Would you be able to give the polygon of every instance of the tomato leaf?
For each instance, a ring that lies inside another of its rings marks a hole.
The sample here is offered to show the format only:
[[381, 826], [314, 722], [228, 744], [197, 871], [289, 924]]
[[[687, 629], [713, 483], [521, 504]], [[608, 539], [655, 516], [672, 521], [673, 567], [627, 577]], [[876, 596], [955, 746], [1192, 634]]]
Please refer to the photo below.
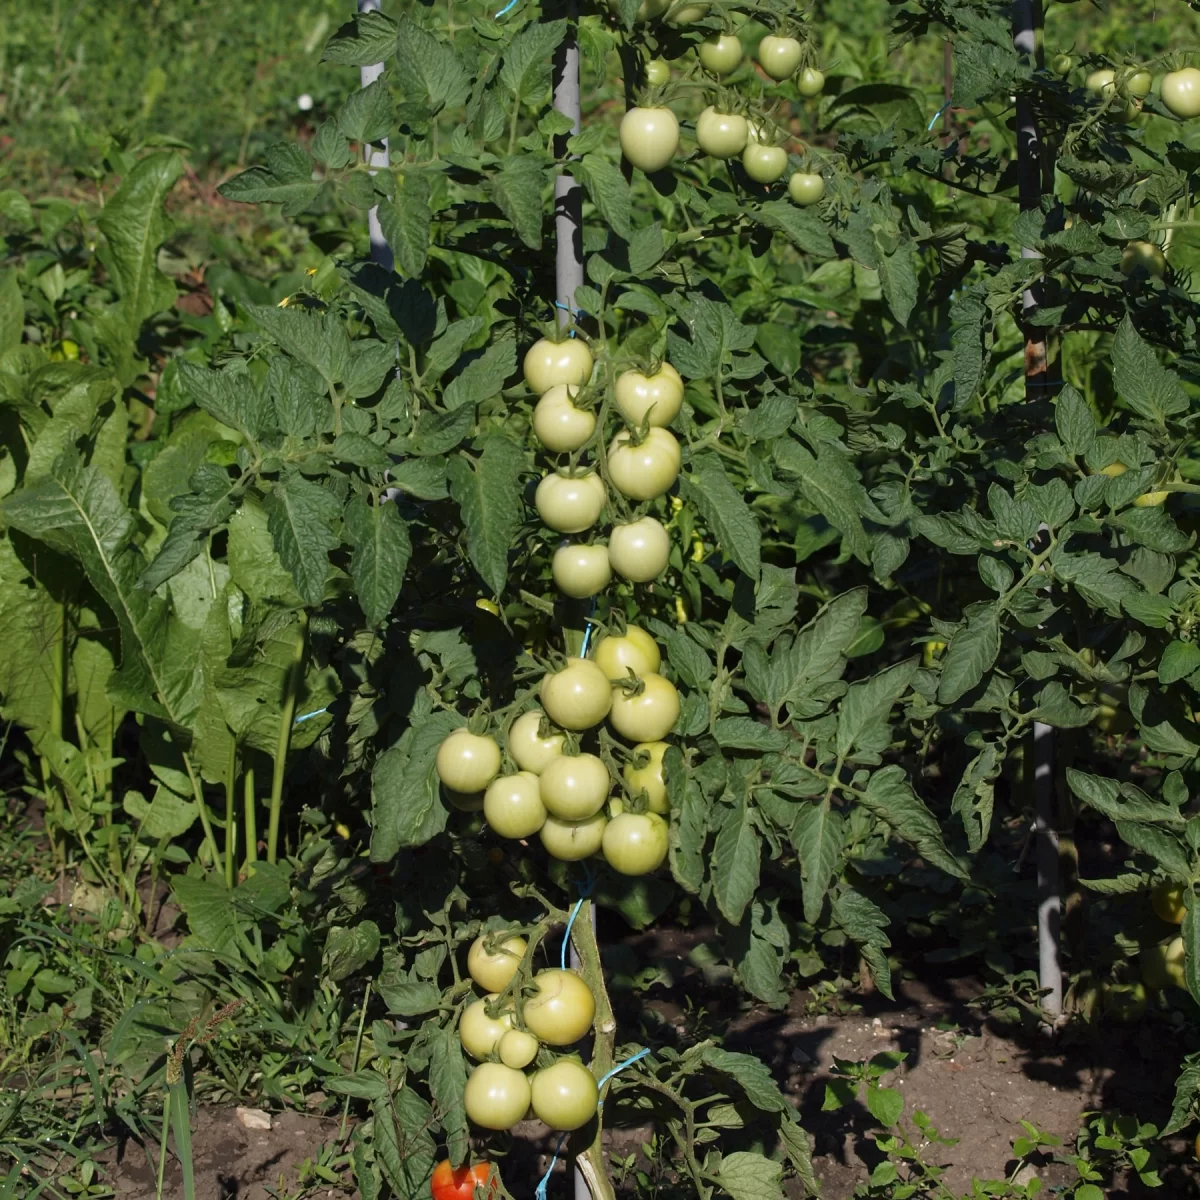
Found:
[[760, 863], [760, 841], [751, 813], [743, 797], [739, 796], [724, 806], [713, 850], [712, 865], [713, 894], [721, 914], [735, 926], [739, 923], [758, 886]]
[[447, 470], [450, 492], [460, 508], [467, 533], [468, 552], [472, 564], [494, 595], [500, 596], [504, 589], [508, 572], [508, 557], [522, 520], [519, 502], [519, 478], [525, 464], [524, 453], [516, 443], [498, 433], [484, 439], [483, 452], [476, 460], [462, 454], [450, 460]]
[[761, 535], [758, 523], [743, 497], [731, 484], [719, 459], [715, 454], [705, 453], [693, 459], [689, 471], [680, 477], [681, 489], [688, 500], [696, 505], [724, 552], [751, 580], [757, 580], [761, 567], [760, 553]]

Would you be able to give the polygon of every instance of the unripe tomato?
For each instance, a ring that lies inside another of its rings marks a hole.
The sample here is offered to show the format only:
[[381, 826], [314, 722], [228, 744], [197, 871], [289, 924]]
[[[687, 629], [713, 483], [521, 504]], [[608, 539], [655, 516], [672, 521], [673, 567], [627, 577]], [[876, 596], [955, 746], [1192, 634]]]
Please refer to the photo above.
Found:
[[1100, 473], [1109, 477], [1117, 477], [1125, 473], [1128, 469], [1124, 463], [1118, 462], [1113, 462], [1100, 469]]
[[[663, 758], [669, 744], [661, 741], [639, 743], [633, 747], [634, 755], [623, 767], [624, 780], [632, 793], [645, 792], [650, 811], [661, 815], [669, 812], [670, 808], [663, 768]], [[647, 759], [643, 765], [637, 765], [643, 758]]]
[[823, 178], [820, 174], [805, 172], [797, 172], [790, 177], [788, 183], [788, 191], [790, 198], [799, 206], [809, 206], [819, 202], [823, 198], [825, 191], [825, 183]]
[[568, 338], [558, 343], [543, 337], [533, 344], [525, 355], [523, 366], [524, 377], [531, 390], [540, 396], [559, 385], [582, 385], [589, 381], [593, 367], [593, 357], [586, 343], [579, 338]]
[[757, 142], [749, 142], [742, 153], [742, 165], [749, 177], [758, 183], [770, 184], [779, 180], [787, 170], [788, 160], [786, 151], [781, 147], [764, 145]]
[[571, 659], [564, 668], [543, 677], [540, 687], [540, 697], [544, 710], [556, 724], [563, 728], [576, 731], [592, 728], [607, 716], [611, 705], [611, 690], [608, 678], [593, 661], [585, 659]]
[[469, 1055], [480, 1060], [485, 1059], [495, 1052], [501, 1040], [513, 1027], [512, 1012], [507, 1010], [495, 1019], [487, 1014], [488, 1004], [496, 999], [496, 994], [491, 994], [485, 999], [475, 1000], [465, 1008], [460, 1018], [458, 1030], [461, 1043]]
[[515, 1069], [523, 1069], [533, 1061], [537, 1054], [539, 1047], [538, 1040], [531, 1034], [522, 1030], [510, 1029], [500, 1040], [497, 1049], [501, 1062]]
[[1110, 68], [1102, 68], [1093, 71], [1086, 76], [1085, 85], [1088, 90], [1098, 95], [1107, 95], [1115, 91], [1115, 71]]
[[574, 971], [559, 969], [548, 969], [540, 972], [532, 979], [537, 994], [525, 1001], [523, 1009], [524, 1022], [530, 1032], [546, 1045], [565, 1046], [574, 1043], [586, 1034], [591, 1027], [595, 1016], [595, 1000], [586, 982]]
[[1127, 243], [1123, 249], [1120, 265], [1122, 272], [1128, 276], [1164, 278], [1167, 266], [1165, 256], [1161, 248], [1149, 242], [1136, 240]]
[[719, 112], [712, 106], [707, 106], [700, 115], [696, 124], [696, 137], [700, 149], [713, 157], [727, 159], [739, 154], [747, 144], [749, 133], [748, 124], [744, 116]]
[[671, 0], [642, 0], [635, 14], [635, 22], [645, 22], [657, 19], [665, 13], [669, 7]]
[[482, 1162], [470, 1167], [464, 1165], [455, 1169], [448, 1160], [443, 1160], [434, 1168], [430, 1185], [432, 1200], [475, 1200], [477, 1194], [484, 1195], [490, 1200], [499, 1196], [498, 1183], [492, 1164]]
[[619, 129], [619, 140], [623, 154], [632, 165], [646, 172], [653, 172], [665, 168], [679, 149], [679, 124], [675, 114], [667, 107], [635, 107], [626, 112]]
[[1200, 115], [1200, 70], [1193, 67], [1187, 67], [1178, 71], [1170, 72], [1163, 78], [1160, 90], [1163, 103], [1174, 116], [1186, 119]]
[[670, 552], [670, 540], [666, 530], [656, 518], [647, 516], [628, 524], [616, 525], [610, 531], [608, 553], [611, 566], [618, 575], [633, 582], [644, 583], [655, 579], [667, 568]]
[[470, 733], [464, 726], [452, 732], [440, 745], [436, 757], [436, 769], [440, 780], [447, 788], [460, 793], [473, 793], [485, 789], [499, 772], [501, 761], [499, 746], [493, 738]]
[[540, 442], [549, 450], [556, 453], [568, 453], [584, 446], [595, 430], [596, 420], [594, 413], [577, 408], [571, 401], [579, 389], [571, 385], [559, 384], [549, 390], [540, 398], [533, 415], [533, 430]]
[[567, 1131], [578, 1129], [587, 1123], [596, 1113], [599, 1095], [597, 1083], [591, 1072], [579, 1061], [572, 1059], [561, 1059], [551, 1066], [535, 1073], [531, 1085], [531, 1102], [535, 1115], [552, 1130]]
[[669, 12], [666, 19], [668, 24], [677, 27], [693, 23], [704, 18], [710, 10], [710, 5], [706, 3], [684, 4]]
[[468, 952], [467, 965], [468, 973], [474, 982], [486, 992], [497, 993], [503, 992], [515, 975], [527, 949], [525, 938], [513, 936], [500, 942], [494, 951], [488, 951], [485, 945], [485, 935], [480, 935], [472, 944]]
[[589, 818], [579, 821], [564, 821], [549, 815], [539, 834], [543, 846], [552, 857], [562, 861], [580, 861], [600, 851], [607, 815], [602, 811]]
[[1104, 1006], [1106, 1014], [1121, 1022], [1131, 1022], [1139, 1020], [1144, 1016], [1147, 1006], [1147, 993], [1142, 983], [1133, 984], [1109, 984], [1104, 990]]
[[801, 95], [810, 98], [814, 97], [822, 91], [825, 83], [825, 76], [820, 70], [812, 67], [806, 67], [800, 73], [796, 82], [797, 89]]
[[613, 869], [626, 876], [641, 876], [658, 869], [666, 859], [668, 846], [668, 826], [661, 816], [654, 813], [638, 814], [623, 812], [608, 822], [604, 832], [602, 848], [605, 859]]
[[1074, 64], [1074, 60], [1071, 55], [1064, 53], [1059, 53], [1053, 57], [1051, 66], [1054, 73], [1060, 76], [1067, 76], [1073, 68]]
[[647, 84], [652, 87], [663, 87], [671, 80], [671, 68], [665, 59], [656, 57], [648, 61], [645, 66], [645, 75]]
[[1173, 986], [1186, 989], [1184, 970], [1185, 952], [1183, 938], [1177, 937], [1167, 942], [1147, 947], [1140, 952], [1143, 983], [1149, 988], [1160, 989]]
[[539, 733], [544, 714], [539, 708], [520, 715], [510, 727], [507, 746], [509, 753], [522, 771], [539, 775], [554, 758], [561, 754], [565, 738], [562, 734], [554, 733], [544, 737]]
[[494, 832], [501, 837], [517, 839], [529, 837], [540, 829], [546, 818], [546, 811], [541, 801], [538, 775], [521, 770], [518, 774], [496, 778], [485, 792], [483, 810], [485, 819]]
[[535, 507], [543, 523], [557, 532], [570, 534], [582, 532], [595, 524], [607, 500], [606, 488], [599, 475], [590, 470], [574, 475], [559, 471], [546, 475], [539, 484], [535, 496]]
[[80, 356], [80, 348], [78, 342], [68, 338], [62, 340], [59, 347], [64, 358], [69, 361], [77, 361]]
[[703, 66], [709, 71], [718, 76], [725, 76], [737, 69], [744, 55], [740, 39], [734, 34], [712, 34], [698, 46], [698, 55]]
[[654, 374], [647, 376], [636, 370], [625, 371], [617, 379], [614, 391], [617, 408], [629, 424], [637, 428], [647, 419], [651, 427], [664, 427], [670, 424], [681, 409], [685, 385], [675, 368], [665, 361]]
[[1123, 77], [1119, 85], [1122, 92], [1130, 96], [1142, 99], [1150, 93], [1153, 81], [1150, 72], [1143, 69], [1134, 71]]
[[598, 756], [588, 753], [574, 756], [561, 755], [549, 764], [540, 777], [540, 797], [547, 813], [563, 821], [583, 821], [601, 810], [610, 791], [611, 781], [607, 767]]
[[678, 442], [668, 430], [652, 427], [643, 441], [635, 443], [631, 431], [620, 431], [610, 442], [607, 461], [610, 479], [623, 495], [631, 499], [641, 501], [653, 499], [666, 493], [675, 484], [681, 465], [681, 450]]
[[523, 1119], [530, 1106], [531, 1092], [529, 1080], [523, 1072], [498, 1063], [481, 1063], [472, 1072], [466, 1083], [463, 1098], [467, 1116], [475, 1124], [483, 1128], [497, 1130], [510, 1129]]
[[672, 729], [679, 717], [680, 705], [678, 693], [673, 684], [659, 674], [648, 674], [640, 677], [644, 687], [641, 692], [631, 695], [622, 687], [613, 688], [612, 709], [609, 715], [610, 723], [621, 736], [631, 741], [647, 740], [652, 741], [662, 740]]
[[1183, 900], [1183, 889], [1181, 885], [1164, 883], [1157, 886], [1152, 890], [1151, 897], [1153, 910], [1160, 920], [1171, 924], [1182, 925], [1187, 910]]
[[612, 573], [606, 546], [565, 543], [557, 549], [552, 558], [552, 577], [557, 587], [567, 596], [574, 599], [583, 599], [597, 594], [611, 582]]
[[601, 638], [592, 653], [593, 660], [609, 680], [626, 678], [631, 670], [638, 677], [657, 672], [661, 664], [661, 654], [658, 646], [650, 634], [638, 626], [628, 625], [624, 636], [607, 635]]
[[768, 76], [777, 81], [781, 81], [790, 77], [798, 69], [804, 50], [796, 38], [767, 35], [760, 41], [757, 53], [758, 61]]
[[1158, 507], [1163, 505], [1168, 497], [1169, 492], [1162, 490], [1144, 493], [1134, 498], [1133, 503], [1134, 507]]

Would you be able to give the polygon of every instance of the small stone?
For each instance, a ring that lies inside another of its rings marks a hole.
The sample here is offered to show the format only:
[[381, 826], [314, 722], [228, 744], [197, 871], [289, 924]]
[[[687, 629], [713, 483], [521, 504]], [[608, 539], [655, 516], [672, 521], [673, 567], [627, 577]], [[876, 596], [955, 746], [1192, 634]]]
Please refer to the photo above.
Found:
[[1014, 1176], [1012, 1181], [1015, 1186], [1022, 1187], [1026, 1187], [1029, 1183], [1038, 1178], [1035, 1168], [1029, 1163], [1025, 1163], [1019, 1169]]
[[791, 1052], [790, 1056], [793, 1063], [800, 1064], [811, 1064], [813, 1060], [802, 1050], [798, 1048], [794, 1048]]
[[239, 1106], [235, 1110], [237, 1118], [244, 1127], [252, 1130], [269, 1131], [272, 1127], [272, 1120], [270, 1115], [264, 1111]]

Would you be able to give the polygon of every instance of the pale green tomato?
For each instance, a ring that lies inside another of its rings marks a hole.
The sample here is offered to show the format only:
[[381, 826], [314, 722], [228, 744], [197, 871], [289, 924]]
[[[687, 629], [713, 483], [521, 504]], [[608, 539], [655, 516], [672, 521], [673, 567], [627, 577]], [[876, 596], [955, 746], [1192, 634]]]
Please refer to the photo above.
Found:
[[654, 813], [638, 814], [624, 812], [611, 819], [604, 830], [602, 849], [605, 859], [613, 869], [626, 876], [641, 876], [658, 869], [666, 859], [668, 847], [668, 827], [662, 817]]
[[506, 988], [516, 974], [528, 945], [524, 938], [515, 936], [499, 941], [496, 950], [489, 952], [485, 944], [485, 935], [480, 935], [472, 944], [468, 952], [467, 965], [468, 973], [474, 982], [487, 993], [500, 993]]
[[1162, 279], [1166, 273], [1166, 260], [1162, 250], [1157, 245], [1144, 241], [1135, 240], [1127, 243], [1123, 250], [1120, 265], [1122, 272], [1128, 276], [1151, 276]]
[[1176, 937], [1168, 942], [1147, 947], [1141, 950], [1140, 955], [1143, 982], [1148, 988], [1160, 989], [1173, 986], [1182, 989], [1186, 988], [1185, 973], [1185, 949], [1182, 937]]
[[566, 596], [576, 599], [583, 599], [597, 594], [611, 582], [612, 574], [607, 547], [599, 545], [564, 544], [555, 551], [552, 560], [552, 576], [556, 585]]
[[1149, 71], [1142, 69], [1134, 71], [1123, 77], [1120, 83], [1121, 90], [1128, 95], [1142, 99], [1150, 93], [1152, 86], [1152, 77]]
[[539, 708], [523, 714], [515, 720], [510, 728], [507, 742], [508, 752], [521, 770], [538, 776], [552, 760], [563, 752], [564, 736], [558, 732], [542, 737], [540, 730], [544, 714]]
[[668, 492], [677, 479], [681, 464], [681, 450], [678, 442], [668, 430], [655, 427], [650, 429], [642, 441], [635, 443], [633, 434], [628, 431], [619, 432], [610, 443], [608, 451], [608, 465], [609, 477], [622, 494], [631, 500], [642, 501], [654, 499]]
[[581, 385], [588, 382], [593, 368], [593, 357], [586, 343], [577, 338], [567, 338], [559, 343], [543, 338], [533, 344], [525, 355], [523, 366], [524, 376], [527, 384], [534, 393], [541, 395], [560, 384]]
[[696, 138], [701, 150], [713, 157], [724, 159], [730, 158], [740, 153], [746, 145], [749, 135], [747, 119], [739, 114], [719, 113], [713, 106], [709, 106], [700, 114], [696, 124]]
[[[633, 757], [625, 763], [623, 770], [624, 780], [632, 793], [645, 792], [650, 811], [662, 815], [670, 811], [667, 789], [663, 771], [663, 759], [669, 744], [661, 741], [639, 743], [633, 747]], [[645, 765], [636, 765], [645, 757]]]
[[582, 448], [595, 431], [596, 419], [592, 412], [577, 408], [571, 401], [580, 389], [571, 385], [559, 384], [549, 390], [540, 398], [533, 415], [533, 430], [540, 442], [549, 450], [555, 453], [566, 453]]
[[654, 172], [666, 167], [677, 152], [679, 143], [679, 124], [675, 114], [667, 107], [635, 107], [627, 111], [619, 126], [619, 139], [623, 154], [632, 165], [646, 172]]
[[506, 1009], [498, 1018], [491, 1018], [487, 1012], [488, 1005], [498, 998], [494, 993], [485, 998], [474, 1001], [465, 1008], [460, 1018], [458, 1030], [461, 1043], [468, 1054], [478, 1060], [486, 1059], [496, 1051], [501, 1040], [513, 1027], [512, 1012]]
[[645, 75], [647, 84], [652, 87], [663, 87], [671, 80], [671, 69], [667, 61], [661, 58], [653, 58], [645, 64]]
[[734, 34], [714, 34], [705, 39], [698, 47], [698, 55], [703, 66], [714, 75], [723, 76], [730, 74], [740, 65], [743, 55], [743, 49], [739, 38]]
[[710, 10], [710, 5], [706, 3], [691, 3], [681, 5], [668, 13], [666, 19], [668, 24], [677, 27], [693, 23], [704, 18]]
[[624, 635], [604, 635], [591, 653], [593, 660], [608, 680], [625, 679], [631, 670], [638, 677], [657, 672], [661, 664], [661, 653], [652, 636], [639, 626], [628, 625]]
[[667, 568], [670, 552], [670, 540], [666, 530], [656, 518], [647, 516], [628, 524], [614, 526], [610, 531], [608, 552], [611, 566], [617, 574], [632, 582], [645, 583], [655, 579]]
[[562, 670], [544, 675], [540, 685], [540, 699], [545, 712], [560, 727], [575, 731], [590, 729], [601, 722], [608, 714], [611, 703], [611, 690], [608, 678], [592, 660], [572, 658]]
[[492, 737], [473, 734], [463, 727], [453, 731], [441, 744], [436, 755], [436, 769], [440, 780], [447, 788], [460, 793], [472, 793], [484, 790], [500, 770], [500, 752], [498, 744]]
[[1162, 80], [1160, 91], [1163, 103], [1174, 116], [1184, 119], [1192, 118], [1200, 114], [1200, 70], [1193, 67], [1187, 67], [1177, 71], [1168, 73]]
[[537, 994], [525, 1001], [523, 1011], [524, 1021], [529, 1031], [545, 1044], [553, 1046], [567, 1046], [577, 1041], [591, 1029], [595, 1014], [595, 1001], [586, 982], [574, 970], [550, 969], [539, 972], [532, 980]]
[[549, 764], [540, 777], [540, 799], [548, 814], [563, 821], [582, 821], [593, 816], [602, 809], [611, 787], [611, 781], [607, 767], [598, 756], [588, 753], [576, 755], [561, 755]]
[[603, 811], [581, 821], [564, 821], [549, 815], [539, 834], [543, 846], [552, 857], [562, 861], [578, 861], [589, 857], [600, 850], [607, 818]]
[[785, 80], [795, 73], [803, 55], [803, 50], [799, 41], [792, 37], [767, 35], [759, 43], [757, 55], [760, 64], [768, 76], [777, 81]]
[[542, 479], [535, 494], [535, 507], [544, 524], [557, 532], [569, 534], [579, 533], [591, 527], [599, 517], [607, 500], [607, 493], [603, 482], [597, 473], [589, 470], [572, 475], [565, 471], [552, 472]]
[[598, 1087], [594, 1075], [580, 1062], [573, 1059], [561, 1059], [549, 1067], [538, 1071], [534, 1074], [531, 1085], [531, 1102], [535, 1115], [551, 1129], [557, 1131], [570, 1131], [582, 1127], [595, 1115], [598, 1104]]
[[664, 361], [656, 372], [648, 376], [636, 370], [625, 371], [617, 379], [614, 391], [617, 408], [631, 426], [639, 427], [646, 419], [651, 427], [665, 427], [673, 421], [681, 409], [685, 385], [675, 368]]
[[797, 91], [803, 96], [811, 98], [819, 94], [824, 89], [825, 76], [818, 68], [806, 67], [800, 73], [796, 82]]
[[781, 147], [764, 145], [757, 142], [749, 142], [742, 153], [742, 164], [748, 176], [757, 183], [770, 184], [779, 180], [787, 170], [788, 160], [786, 151]]
[[1161, 921], [1176, 925], [1181, 925], [1187, 912], [1183, 897], [1183, 887], [1178, 884], [1163, 883], [1153, 889], [1151, 895], [1153, 912]]
[[513, 775], [500, 777], [493, 781], [485, 793], [483, 807], [485, 820], [498, 836], [517, 839], [529, 837], [540, 829], [546, 818], [546, 811], [540, 798], [539, 777], [531, 772], [521, 771]]
[[531, 1034], [522, 1030], [510, 1029], [500, 1039], [497, 1049], [501, 1062], [505, 1065], [515, 1069], [522, 1069], [528, 1066], [536, 1057], [539, 1047], [538, 1039]]
[[804, 172], [797, 172], [790, 177], [788, 183], [788, 193], [793, 202], [801, 206], [807, 206], [817, 203], [823, 198], [825, 190], [825, 183], [823, 177], [819, 174]]
[[1114, 91], [1116, 75], [1114, 70], [1109, 68], [1102, 68], [1093, 71], [1086, 76], [1085, 85], [1088, 90], [1098, 95], [1106, 95]]
[[642, 0], [635, 14], [635, 21], [640, 23], [654, 20], [662, 16], [669, 7], [671, 0]]
[[643, 688], [641, 692], [631, 695], [622, 687], [612, 688], [612, 707], [608, 718], [614, 729], [623, 737], [631, 741], [655, 741], [663, 739], [673, 728], [679, 716], [680, 706], [678, 692], [670, 681], [657, 674], [648, 674], [641, 677]]
[[1074, 60], [1071, 55], [1064, 53], [1060, 53], [1055, 55], [1052, 61], [1052, 70], [1060, 76], [1067, 76], [1073, 68], [1074, 64]]
[[530, 1105], [531, 1091], [529, 1080], [523, 1072], [499, 1063], [482, 1063], [472, 1071], [464, 1089], [463, 1100], [467, 1118], [482, 1129], [509, 1130], [525, 1117]]

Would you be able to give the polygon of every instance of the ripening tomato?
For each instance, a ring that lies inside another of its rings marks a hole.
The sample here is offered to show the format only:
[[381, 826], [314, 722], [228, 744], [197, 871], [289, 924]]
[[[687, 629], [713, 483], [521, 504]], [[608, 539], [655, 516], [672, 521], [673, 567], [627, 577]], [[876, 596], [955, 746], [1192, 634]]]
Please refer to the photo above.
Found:
[[671, 731], [679, 717], [680, 705], [678, 693], [673, 684], [661, 675], [651, 673], [640, 677], [644, 690], [631, 695], [624, 687], [612, 688], [612, 708], [608, 718], [614, 729], [623, 737], [631, 741], [660, 741]]
[[472, 944], [468, 952], [467, 963], [468, 974], [476, 984], [489, 993], [502, 993], [516, 974], [527, 948], [527, 943], [523, 937], [514, 936], [499, 942], [494, 950], [490, 951], [485, 946], [486, 935], [480, 935]]
[[596, 418], [593, 413], [577, 408], [572, 401], [579, 389], [571, 385], [560, 384], [553, 387], [540, 397], [533, 414], [533, 430], [540, 442], [549, 450], [556, 453], [565, 453], [577, 450], [585, 445], [595, 430]]
[[485, 789], [499, 771], [501, 762], [499, 746], [493, 738], [470, 733], [464, 726], [451, 733], [440, 745], [436, 757], [436, 769], [440, 780], [447, 788], [460, 793], [473, 793]]
[[467, 1053], [476, 1059], [483, 1060], [495, 1052], [503, 1036], [514, 1027], [511, 1009], [507, 1009], [495, 1018], [488, 1015], [487, 1009], [489, 1004], [498, 998], [494, 992], [483, 999], [476, 999], [464, 1009], [460, 1018], [458, 1030], [460, 1040]]
[[1187, 910], [1183, 898], [1183, 889], [1181, 885], [1164, 883], [1157, 886], [1151, 891], [1152, 909], [1161, 921], [1177, 925], [1182, 924]]
[[564, 1046], [574, 1043], [586, 1034], [591, 1027], [595, 1016], [595, 1000], [586, 982], [574, 970], [548, 969], [537, 973], [532, 981], [537, 993], [525, 1001], [523, 1009], [524, 1021], [529, 1031], [547, 1045]]
[[475, 1124], [483, 1128], [497, 1130], [510, 1129], [525, 1117], [530, 1105], [531, 1093], [529, 1080], [523, 1072], [498, 1063], [486, 1062], [477, 1066], [468, 1078], [463, 1095], [467, 1117]]
[[612, 574], [607, 547], [603, 545], [586, 545], [574, 543], [565, 543], [556, 550], [552, 558], [552, 577], [557, 587], [567, 596], [574, 599], [582, 599], [596, 595], [611, 582]]
[[800, 73], [796, 82], [797, 89], [801, 95], [810, 98], [815, 97], [823, 90], [825, 82], [825, 76], [818, 68], [806, 67]]
[[718, 112], [713, 106], [707, 106], [696, 121], [696, 134], [698, 145], [703, 152], [713, 157], [724, 159], [730, 158], [740, 153], [746, 145], [749, 135], [748, 123], [743, 115]]
[[653, 374], [647, 375], [635, 370], [624, 371], [617, 379], [614, 391], [617, 408], [631, 426], [638, 427], [646, 420], [651, 427], [665, 427], [673, 421], [681, 409], [684, 392], [683, 381], [673, 366], [664, 361]]
[[635, 442], [633, 432], [621, 431], [610, 442], [607, 462], [610, 479], [625, 497], [638, 501], [651, 500], [666, 493], [675, 484], [681, 465], [681, 450], [678, 442], [668, 430], [656, 427], [650, 428], [644, 440]]
[[624, 635], [607, 635], [602, 637], [592, 652], [592, 659], [609, 680], [626, 678], [631, 670], [638, 677], [657, 672], [661, 663], [661, 653], [652, 636], [639, 626], [628, 625]]
[[668, 566], [670, 551], [670, 540], [666, 530], [656, 518], [647, 516], [631, 523], [616, 525], [610, 530], [608, 552], [611, 566], [617, 574], [632, 582], [645, 583], [656, 579]]
[[799, 67], [803, 54], [803, 48], [796, 38], [785, 36], [767, 35], [760, 41], [757, 53], [758, 61], [768, 76], [777, 81], [782, 81], [792, 76]]
[[607, 502], [607, 495], [604, 483], [594, 471], [583, 471], [573, 475], [563, 470], [546, 475], [539, 484], [535, 496], [535, 507], [544, 524], [557, 532], [571, 534], [583, 532], [595, 523]]
[[539, 776], [552, 759], [563, 753], [564, 736], [557, 732], [542, 737], [541, 726], [545, 714], [539, 709], [533, 709], [517, 718], [510, 728], [507, 741], [508, 752], [521, 770]]
[[1137, 69], [1124, 74], [1119, 81], [1119, 88], [1124, 94], [1138, 98], [1143, 98], [1150, 93], [1152, 86], [1152, 77], [1149, 71], [1142, 69]]
[[749, 177], [758, 183], [770, 184], [779, 180], [787, 170], [788, 162], [787, 152], [781, 147], [765, 145], [758, 142], [749, 142], [742, 153], [742, 165]]
[[663, 87], [671, 80], [671, 68], [665, 59], [657, 57], [648, 61], [645, 66], [645, 76], [647, 84], [652, 87]]
[[818, 202], [823, 198], [825, 191], [825, 183], [823, 177], [819, 174], [807, 172], [797, 172], [790, 177], [788, 183], [788, 193], [793, 202], [801, 206], [809, 206]]
[[545, 675], [540, 683], [540, 697], [544, 710], [555, 723], [565, 729], [579, 731], [591, 728], [600, 723], [608, 713], [611, 706], [610, 684], [603, 671], [591, 660], [572, 658], [561, 670]]
[[559, 385], [582, 385], [589, 381], [593, 367], [593, 357], [586, 343], [582, 339], [570, 337], [558, 342], [543, 338], [535, 342], [526, 353], [523, 364], [524, 377], [531, 390], [540, 396]]
[[483, 812], [488, 825], [501, 837], [516, 839], [529, 837], [540, 829], [546, 818], [546, 812], [540, 797], [539, 776], [527, 771], [521, 771], [513, 775], [499, 777], [489, 786], [484, 796]]
[[646, 792], [649, 811], [662, 815], [669, 812], [670, 808], [663, 768], [663, 759], [669, 744], [661, 741], [639, 743], [633, 747], [633, 755], [623, 766], [623, 778], [632, 793]]
[[465, 1165], [455, 1169], [448, 1160], [442, 1160], [434, 1169], [430, 1184], [432, 1200], [476, 1200], [477, 1195], [487, 1196], [487, 1200], [492, 1200], [500, 1195], [494, 1167], [489, 1163], [481, 1162], [469, 1167]]
[[1113, 462], [1100, 469], [1099, 473], [1109, 477], [1118, 477], [1126, 472], [1128, 468], [1125, 463], [1117, 462]]
[[1184, 967], [1185, 959], [1185, 950], [1182, 937], [1176, 937], [1170, 941], [1143, 948], [1140, 953], [1143, 982], [1148, 988], [1159, 989], [1170, 987], [1186, 988]]
[[611, 782], [608, 770], [602, 759], [590, 752], [577, 755], [561, 755], [549, 764], [540, 777], [540, 798], [548, 814], [563, 821], [583, 821], [601, 810], [610, 790]]
[[1182, 119], [1187, 119], [1200, 115], [1200, 70], [1193, 67], [1187, 67], [1178, 71], [1170, 72], [1163, 78], [1160, 89], [1162, 101], [1172, 114]]
[[602, 811], [581, 821], [564, 821], [550, 815], [539, 832], [540, 839], [545, 849], [552, 857], [562, 861], [580, 861], [600, 851], [607, 815]]
[[1107, 95], [1115, 91], [1116, 72], [1110, 68], [1100, 68], [1089, 73], [1085, 81], [1085, 85], [1088, 90], [1098, 95]]
[[743, 55], [743, 49], [737, 34], [712, 34], [698, 46], [698, 56], [703, 66], [714, 75], [723, 76], [730, 74], [740, 65]]
[[668, 847], [668, 826], [661, 816], [654, 813], [638, 814], [623, 812], [609, 821], [604, 831], [602, 849], [606, 862], [618, 872], [628, 876], [641, 876], [658, 869], [666, 859]]
[[497, 1047], [497, 1051], [501, 1061], [507, 1066], [517, 1069], [523, 1069], [533, 1061], [537, 1054], [539, 1047], [538, 1039], [524, 1030], [511, 1029], [503, 1035]]
[[665, 168], [679, 149], [679, 124], [675, 114], [665, 106], [653, 107], [635, 107], [628, 110], [622, 120], [619, 129], [619, 140], [623, 154], [632, 165], [646, 172], [653, 172]]
[[1127, 243], [1123, 249], [1120, 264], [1120, 268], [1125, 275], [1133, 277], [1148, 277], [1163, 278], [1166, 273], [1167, 265], [1165, 256], [1161, 248], [1147, 241], [1135, 240]]
[[596, 1114], [599, 1096], [597, 1083], [591, 1071], [576, 1059], [564, 1058], [534, 1074], [531, 1085], [531, 1101], [534, 1114], [551, 1129], [557, 1131], [570, 1131], [582, 1127]]

